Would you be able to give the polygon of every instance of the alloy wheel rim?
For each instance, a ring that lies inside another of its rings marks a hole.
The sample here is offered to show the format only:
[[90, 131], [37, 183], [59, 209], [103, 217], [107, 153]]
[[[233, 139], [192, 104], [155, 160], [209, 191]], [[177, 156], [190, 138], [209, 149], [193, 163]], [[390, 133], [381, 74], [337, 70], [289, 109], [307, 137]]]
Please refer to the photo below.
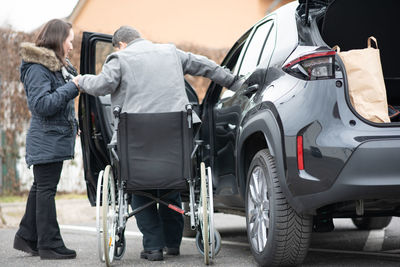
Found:
[[252, 247], [258, 252], [262, 252], [266, 245], [268, 236], [269, 224], [270, 219], [269, 216], [269, 202], [267, 190], [267, 184], [265, 174], [263, 170], [259, 165], [253, 169], [250, 179], [249, 184], [249, 192], [247, 197], [248, 203], [247, 215], [248, 221], [248, 227], [249, 237]]

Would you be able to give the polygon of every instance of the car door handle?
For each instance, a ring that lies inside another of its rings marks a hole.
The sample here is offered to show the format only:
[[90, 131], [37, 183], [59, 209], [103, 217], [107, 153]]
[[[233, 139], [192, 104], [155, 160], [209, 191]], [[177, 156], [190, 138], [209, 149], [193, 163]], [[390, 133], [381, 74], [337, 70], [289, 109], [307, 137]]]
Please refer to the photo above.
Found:
[[247, 95], [245, 96], [249, 97], [258, 91], [259, 85], [257, 84], [253, 84], [255, 85], [250, 86], [245, 90], [244, 95]]

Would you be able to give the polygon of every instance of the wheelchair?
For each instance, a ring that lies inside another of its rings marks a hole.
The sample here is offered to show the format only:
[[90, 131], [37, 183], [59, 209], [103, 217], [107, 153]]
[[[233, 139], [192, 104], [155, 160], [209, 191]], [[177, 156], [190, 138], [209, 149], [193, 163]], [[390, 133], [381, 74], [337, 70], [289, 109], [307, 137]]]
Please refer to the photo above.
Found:
[[[143, 113], [139, 114], [121, 113], [120, 106], [113, 109], [114, 118], [113, 137], [107, 147], [110, 154], [111, 164], [99, 173], [97, 185], [96, 206], [96, 219], [99, 259], [110, 267], [113, 261], [123, 258], [126, 248], [125, 231], [127, 220], [144, 209], [156, 203], [163, 205], [185, 216], [190, 216], [190, 228], [196, 231], [196, 244], [197, 248], [204, 258], [204, 263], [208, 266], [221, 248], [221, 238], [218, 232], [214, 227], [213, 214], [213, 197], [212, 174], [211, 168], [206, 166], [203, 160], [208, 149], [202, 141], [194, 138], [200, 127], [200, 123], [193, 123], [194, 112], [191, 105], [186, 105], [186, 111], [162, 113]], [[162, 198], [169, 194], [177, 191], [181, 192], [183, 201], [189, 202], [187, 210], [169, 203]], [[129, 194], [136, 194], [148, 197], [150, 202], [129, 212]], [[143, 191], [152, 189], [171, 189], [165, 196], [157, 197]]]

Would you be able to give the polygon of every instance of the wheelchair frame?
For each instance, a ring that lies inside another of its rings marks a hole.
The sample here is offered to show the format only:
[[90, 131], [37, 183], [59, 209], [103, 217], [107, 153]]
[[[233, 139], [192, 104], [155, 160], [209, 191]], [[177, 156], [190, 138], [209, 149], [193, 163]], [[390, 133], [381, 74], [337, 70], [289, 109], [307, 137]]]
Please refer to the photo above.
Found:
[[[203, 158], [203, 151], [205, 147], [202, 140], [195, 140], [195, 145], [190, 157], [190, 163], [196, 157], [196, 174], [186, 179], [189, 187], [189, 210], [185, 210], [163, 200], [163, 197], [178, 190], [173, 190], [160, 197], [156, 197], [146, 192], [134, 190], [135, 194], [145, 196], [152, 200], [130, 212], [129, 209], [128, 193], [126, 189], [126, 182], [120, 177], [115, 177], [120, 162], [117, 152], [117, 142], [114, 137], [107, 147], [109, 151], [112, 165], [108, 165], [99, 173], [97, 185], [96, 204], [96, 225], [98, 244], [98, 249], [100, 261], [105, 262], [107, 266], [111, 266], [114, 259], [121, 259], [125, 253], [126, 247], [125, 231], [127, 220], [136, 214], [155, 203], [165, 205], [169, 208], [185, 216], [190, 216], [191, 229], [197, 231], [196, 238], [196, 244], [197, 248], [204, 258], [204, 262], [207, 266], [220, 250], [221, 244], [221, 237], [217, 230], [214, 229], [213, 212], [213, 197], [212, 172], [210, 167], [206, 168], [205, 163], [201, 161]], [[117, 136], [120, 111], [120, 106], [113, 109], [114, 119], [114, 124], [113, 135]], [[193, 127], [193, 113], [191, 105], [187, 105], [186, 109], [189, 128]], [[200, 177], [198, 174], [200, 168]]]

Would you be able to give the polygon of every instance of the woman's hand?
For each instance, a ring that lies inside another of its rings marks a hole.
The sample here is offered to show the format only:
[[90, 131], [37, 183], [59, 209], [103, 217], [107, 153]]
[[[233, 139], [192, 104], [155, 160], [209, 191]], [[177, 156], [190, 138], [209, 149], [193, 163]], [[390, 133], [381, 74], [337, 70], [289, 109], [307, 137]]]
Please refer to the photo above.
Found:
[[72, 80], [80, 92], [79, 82], [79, 78], [80, 80], [81, 75], [79, 75], [75, 77], [74, 76], [73, 80]]

